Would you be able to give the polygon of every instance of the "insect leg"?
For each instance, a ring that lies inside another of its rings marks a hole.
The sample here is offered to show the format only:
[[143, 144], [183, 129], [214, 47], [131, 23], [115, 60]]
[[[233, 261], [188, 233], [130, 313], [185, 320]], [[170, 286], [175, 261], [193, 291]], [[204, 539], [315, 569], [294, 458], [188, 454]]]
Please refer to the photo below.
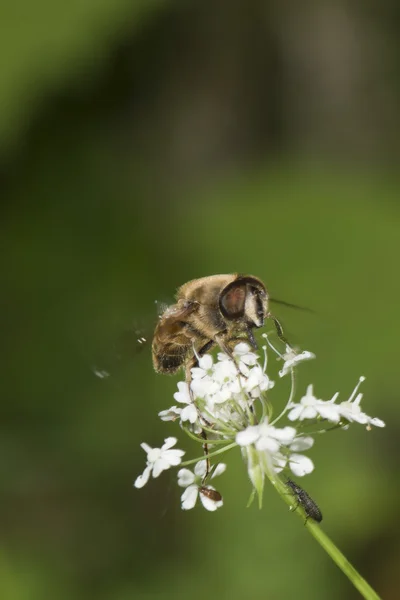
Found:
[[249, 341], [251, 346], [256, 350], [257, 350], [258, 346], [253, 333], [252, 329], [249, 327], [248, 326], [247, 333], [248, 341]]
[[[293, 507], [289, 507], [292, 512], [295, 512], [302, 503], [301, 502], [298, 494], [293, 490], [289, 492], [286, 492], [291, 495], [295, 498], [296, 502], [296, 503]], [[304, 523], [305, 526], [309, 517], [309, 516], [306, 512], [306, 517]], [[291, 486], [288, 482], [287, 485], [287, 486], [291, 488]]]
[[284, 337], [283, 329], [282, 325], [276, 317], [270, 313], [269, 313], [265, 316], [273, 321], [278, 337], [284, 344], [290, 348], [291, 348], [291, 346], [285, 336]]

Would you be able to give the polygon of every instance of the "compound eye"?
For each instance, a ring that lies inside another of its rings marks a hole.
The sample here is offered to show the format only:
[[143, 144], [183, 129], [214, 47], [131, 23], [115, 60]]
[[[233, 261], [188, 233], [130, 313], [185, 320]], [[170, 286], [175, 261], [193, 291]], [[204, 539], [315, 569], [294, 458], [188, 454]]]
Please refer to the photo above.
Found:
[[219, 303], [222, 314], [229, 319], [236, 319], [242, 317], [244, 313], [246, 297], [246, 285], [239, 285], [235, 282], [234, 282], [226, 287], [221, 294]]

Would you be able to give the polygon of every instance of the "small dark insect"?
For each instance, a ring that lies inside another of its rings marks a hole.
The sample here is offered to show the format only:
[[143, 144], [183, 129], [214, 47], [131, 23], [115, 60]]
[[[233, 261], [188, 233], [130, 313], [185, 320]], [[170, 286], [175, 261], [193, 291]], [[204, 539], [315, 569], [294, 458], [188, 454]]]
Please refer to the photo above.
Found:
[[311, 518], [317, 522], [321, 522], [323, 517], [321, 512], [319, 508], [312, 498], [308, 495], [309, 494], [294, 482], [292, 480], [288, 479], [286, 483], [287, 487], [289, 487], [296, 497], [298, 503], [295, 509], [295, 511], [300, 504], [307, 515], [306, 519]]
[[205, 486], [202, 486], [199, 488], [199, 492], [206, 497], [215, 502], [218, 502], [222, 500], [222, 497], [220, 493], [216, 490], [209, 488]]

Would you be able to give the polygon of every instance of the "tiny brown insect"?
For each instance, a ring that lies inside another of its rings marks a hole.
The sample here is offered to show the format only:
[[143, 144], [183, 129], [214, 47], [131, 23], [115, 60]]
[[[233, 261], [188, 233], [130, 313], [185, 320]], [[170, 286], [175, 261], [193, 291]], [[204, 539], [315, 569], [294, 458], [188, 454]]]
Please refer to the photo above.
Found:
[[198, 491], [204, 496], [215, 502], [218, 502], [222, 500], [222, 496], [218, 491], [211, 488], [209, 488], [205, 486], [201, 486]]
[[186, 367], [186, 379], [190, 381], [190, 369], [196, 364], [197, 359], [217, 345], [230, 356], [236, 344], [242, 341], [248, 342], [253, 348], [257, 346], [252, 329], [262, 327], [266, 318], [271, 318], [281, 339], [286, 342], [280, 325], [276, 318], [268, 312], [268, 294], [264, 284], [260, 279], [250, 275], [229, 274], [227, 275], [214, 275], [190, 281], [179, 288], [176, 297], [176, 303], [168, 307], [159, 318], [154, 334], [152, 346], [153, 364], [156, 371], [162, 373], [173, 374], [181, 367]]

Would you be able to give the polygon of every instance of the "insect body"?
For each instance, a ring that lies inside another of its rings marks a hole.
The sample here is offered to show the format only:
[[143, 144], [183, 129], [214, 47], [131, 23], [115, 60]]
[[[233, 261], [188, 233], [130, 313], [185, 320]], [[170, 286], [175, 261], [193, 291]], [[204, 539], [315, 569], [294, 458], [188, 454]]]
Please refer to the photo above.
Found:
[[268, 294], [262, 280], [248, 275], [231, 274], [229, 275], [215, 275], [190, 281], [179, 288], [176, 297], [176, 304], [168, 307], [160, 317], [154, 333], [152, 346], [153, 364], [156, 372], [173, 374], [182, 366], [186, 367], [187, 374], [197, 361], [197, 357], [206, 353], [216, 344], [230, 356], [235, 345], [241, 341], [246, 341], [254, 348], [258, 348], [252, 330], [263, 326], [266, 317], [272, 318], [279, 332], [276, 319], [268, 313]]
[[304, 490], [294, 482], [292, 480], [288, 479], [286, 483], [287, 487], [289, 487], [296, 497], [298, 503], [296, 508], [300, 505], [304, 510], [307, 517], [306, 519], [311, 518], [318, 522], [322, 522], [322, 514], [319, 508], [312, 498], [308, 495], [306, 491]]
[[199, 487], [199, 492], [206, 497], [215, 502], [219, 502], [223, 499], [221, 495], [218, 491], [211, 488], [204, 486]]

